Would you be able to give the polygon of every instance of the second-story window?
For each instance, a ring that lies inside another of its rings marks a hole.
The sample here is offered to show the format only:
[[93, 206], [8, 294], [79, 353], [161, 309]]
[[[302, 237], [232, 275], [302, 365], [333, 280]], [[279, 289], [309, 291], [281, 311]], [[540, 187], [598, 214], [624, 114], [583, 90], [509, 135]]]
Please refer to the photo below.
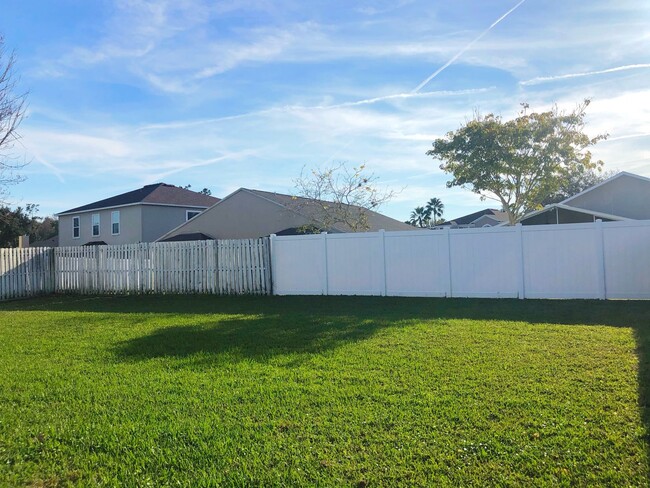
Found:
[[114, 211], [112, 212], [111, 213], [111, 225], [112, 235], [118, 235], [120, 232], [120, 211]]
[[72, 220], [73, 238], [77, 239], [78, 238], [80, 237], [80, 216], [76, 216], [72, 218]]
[[92, 214], [92, 237], [96, 237], [100, 235], [100, 214]]

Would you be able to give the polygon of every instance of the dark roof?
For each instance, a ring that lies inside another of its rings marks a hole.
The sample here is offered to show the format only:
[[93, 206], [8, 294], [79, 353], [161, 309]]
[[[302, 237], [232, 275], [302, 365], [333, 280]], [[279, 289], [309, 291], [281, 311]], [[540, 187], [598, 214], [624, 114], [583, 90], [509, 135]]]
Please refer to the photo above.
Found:
[[494, 209], [486, 209], [454, 219], [447, 220], [443, 225], [451, 225], [452, 222], [454, 222], [458, 225], [467, 225], [471, 223], [484, 215], [488, 215], [492, 217], [501, 222], [508, 220], [507, 215], [505, 212]]
[[30, 247], [36, 248], [39, 247], [58, 247], [59, 237], [58, 235], [57, 235], [41, 241], [35, 241], [31, 243], [30, 242]]
[[203, 233], [196, 232], [194, 233], [186, 233], [177, 235], [164, 239], [163, 239], [158, 242], [166, 242], [187, 241], [195, 241], [210, 240], [214, 240], [214, 238]]
[[[249, 189], [243, 189], [249, 192], [276, 203], [284, 207], [297, 212], [311, 219], [317, 220], [322, 211], [319, 205], [315, 205], [313, 201], [309, 199], [285, 194]], [[377, 231], [382, 229], [388, 231], [417, 230], [415, 227], [384, 215], [373, 211], [352, 205], [348, 206], [360, 212], [365, 211], [368, 219], [369, 232]], [[353, 232], [354, 230], [344, 223], [337, 223], [328, 232]]]
[[145, 186], [139, 189], [121, 194], [85, 205], [67, 210], [57, 215], [62, 215], [70, 213], [81, 212], [96, 209], [120, 206], [131, 204], [144, 203], [164, 205], [176, 205], [207, 208], [220, 200], [211, 196], [206, 195], [164, 183], [158, 183]]

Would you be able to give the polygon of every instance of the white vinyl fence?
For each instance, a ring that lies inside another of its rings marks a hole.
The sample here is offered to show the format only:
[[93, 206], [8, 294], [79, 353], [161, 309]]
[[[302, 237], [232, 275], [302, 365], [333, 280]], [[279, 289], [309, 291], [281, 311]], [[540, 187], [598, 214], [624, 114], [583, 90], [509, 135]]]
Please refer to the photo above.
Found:
[[54, 289], [54, 270], [52, 249], [40, 248], [33, 248], [21, 249], [14, 248], [10, 249], [0, 249], [0, 300], [5, 299], [20, 298], [52, 293]]
[[129, 245], [106, 246], [69, 247], [49, 249], [4, 249], [0, 251], [0, 299], [16, 298], [54, 292], [69, 293], [196, 293], [219, 294], [271, 294], [271, 274], [268, 238], [256, 239], [133, 244]]
[[323, 295], [357, 295], [520, 298], [650, 298], [650, 221], [626, 221], [622, 222], [457, 229], [300, 236], [271, 236], [274, 293], [280, 295], [314, 294]]

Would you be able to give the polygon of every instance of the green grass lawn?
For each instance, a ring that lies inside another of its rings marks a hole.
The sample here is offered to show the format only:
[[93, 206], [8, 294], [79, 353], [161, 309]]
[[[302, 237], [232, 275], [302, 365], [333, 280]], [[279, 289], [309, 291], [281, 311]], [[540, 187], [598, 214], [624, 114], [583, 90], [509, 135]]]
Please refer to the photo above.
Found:
[[331, 297], [279, 297], [146, 296], [140, 297], [55, 297], [0, 304], [0, 486], [393, 486], [397, 485], [456, 486], [594, 486], [646, 486], [649, 480], [650, 302], [544, 301]]

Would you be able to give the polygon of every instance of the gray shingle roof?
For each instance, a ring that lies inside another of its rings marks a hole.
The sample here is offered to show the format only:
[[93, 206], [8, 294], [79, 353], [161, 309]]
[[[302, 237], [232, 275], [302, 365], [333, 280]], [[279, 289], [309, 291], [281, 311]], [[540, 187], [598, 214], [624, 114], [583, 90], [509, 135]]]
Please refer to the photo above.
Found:
[[145, 186], [139, 189], [131, 191], [58, 213], [61, 215], [103, 208], [107, 208], [139, 203], [143, 203], [165, 205], [178, 205], [192, 207], [200, 207], [207, 208], [220, 200], [214, 197], [202, 194], [164, 183], [158, 183]]
[[[245, 190], [274, 202], [284, 207], [298, 212], [311, 219], [317, 220], [322, 208], [309, 199], [283, 194], [251, 189], [245, 189]], [[369, 228], [367, 231], [372, 232], [380, 230], [393, 231], [418, 230], [410, 225], [376, 212], [351, 205], [349, 207], [359, 212], [364, 211], [367, 216]], [[337, 223], [332, 230], [343, 232], [353, 232], [354, 230], [344, 223]]]
[[494, 209], [485, 209], [480, 211], [457, 218], [446, 221], [443, 225], [450, 225], [452, 221], [459, 225], [467, 225], [473, 222], [484, 215], [488, 215], [493, 217], [497, 220], [501, 222], [509, 220], [505, 212]]

